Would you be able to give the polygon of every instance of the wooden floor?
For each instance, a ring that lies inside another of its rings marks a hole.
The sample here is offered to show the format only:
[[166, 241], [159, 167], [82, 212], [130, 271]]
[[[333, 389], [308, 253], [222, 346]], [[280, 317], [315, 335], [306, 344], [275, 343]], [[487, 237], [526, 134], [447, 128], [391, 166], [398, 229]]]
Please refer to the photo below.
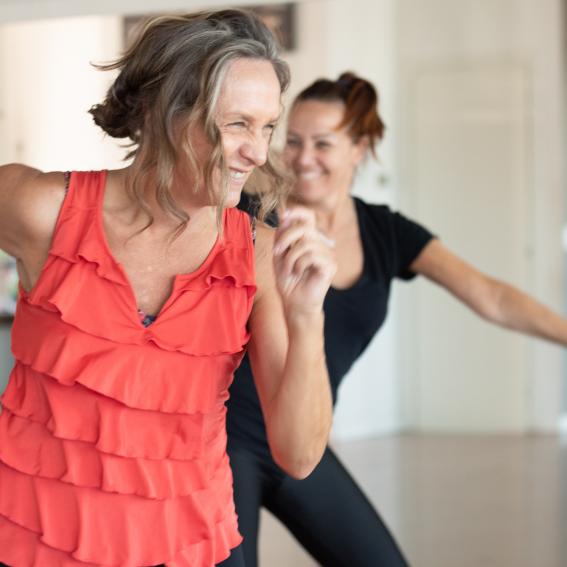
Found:
[[[416, 567], [567, 567], [567, 439], [555, 436], [452, 436], [397, 435], [335, 445], [337, 450], [390, 527], [412, 565]], [[316, 565], [273, 518], [264, 512], [260, 549], [261, 567], [312, 567]], [[381, 567], [369, 561], [369, 567]]]

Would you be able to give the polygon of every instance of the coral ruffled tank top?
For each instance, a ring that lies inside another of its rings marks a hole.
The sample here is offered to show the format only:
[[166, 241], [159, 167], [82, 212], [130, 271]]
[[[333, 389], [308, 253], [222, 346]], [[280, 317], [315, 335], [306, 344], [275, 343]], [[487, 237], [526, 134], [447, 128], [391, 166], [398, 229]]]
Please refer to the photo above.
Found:
[[72, 173], [68, 192], [57, 223], [49, 256], [37, 284], [29, 294], [21, 290], [12, 332], [12, 349], [16, 362], [2, 400], [0, 420], [0, 561], [15, 567], [151, 566], [163, 563], [172, 567], [209, 567], [227, 558], [240, 541], [232, 495], [232, 476], [226, 451], [225, 406], [232, 377], [248, 339], [246, 325], [255, 293], [254, 254], [249, 217], [236, 209], [224, 210], [224, 235], [218, 239], [205, 261], [195, 272], [176, 276], [171, 295], [153, 324], [146, 328], [140, 321], [133, 292], [122, 266], [111, 255], [101, 221], [106, 172]]

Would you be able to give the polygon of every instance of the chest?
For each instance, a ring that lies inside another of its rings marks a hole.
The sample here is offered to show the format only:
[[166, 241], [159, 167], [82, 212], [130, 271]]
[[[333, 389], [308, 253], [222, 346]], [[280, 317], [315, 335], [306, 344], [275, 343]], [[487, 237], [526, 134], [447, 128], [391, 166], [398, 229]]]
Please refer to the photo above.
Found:
[[362, 276], [364, 268], [364, 252], [359, 230], [357, 225], [352, 225], [332, 237], [336, 242], [334, 251], [337, 264], [337, 271], [332, 282], [333, 287], [339, 289], [345, 289], [350, 287], [356, 283]]
[[105, 230], [109, 248], [114, 258], [120, 265], [129, 283], [138, 308], [147, 314], [157, 315], [171, 294], [175, 278], [178, 274], [189, 274], [195, 271], [204, 263], [214, 247], [217, 237], [215, 231], [207, 231], [187, 230], [173, 240], [170, 231], [148, 230], [132, 236], [130, 232], [105, 222]]
[[331, 288], [326, 297], [324, 306], [325, 318], [325, 344], [326, 358], [333, 391], [337, 388], [342, 379], [382, 326], [387, 316], [390, 287], [389, 282], [383, 278], [376, 280], [369, 277], [365, 274], [353, 287], [343, 290]]

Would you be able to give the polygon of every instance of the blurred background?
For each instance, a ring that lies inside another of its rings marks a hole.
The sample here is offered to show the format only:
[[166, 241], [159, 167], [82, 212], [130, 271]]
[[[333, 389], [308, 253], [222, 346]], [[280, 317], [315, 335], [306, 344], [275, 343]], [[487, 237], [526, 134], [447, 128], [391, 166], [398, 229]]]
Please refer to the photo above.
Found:
[[[563, 0], [305, 0], [286, 5], [265, 1], [261, 3], [285, 35], [293, 80], [287, 100], [316, 78], [352, 70], [373, 81], [379, 90], [382, 115], [387, 125], [386, 138], [378, 150], [380, 163], [367, 163], [357, 176], [354, 191], [369, 201], [385, 203], [424, 224], [454, 250], [482, 270], [516, 285], [562, 313], [567, 293], [564, 255], [567, 246], [565, 164], [565, 9]], [[426, 281], [395, 286], [388, 322], [342, 386], [333, 434], [334, 442], [362, 480], [416, 566], [567, 566], [567, 548], [560, 535], [567, 518], [567, 468], [561, 432], [567, 430], [567, 376], [564, 349], [488, 326], [445, 293]], [[125, 149], [94, 127], [86, 109], [102, 99], [112, 77], [88, 64], [112, 60], [121, 52], [131, 22], [145, 14], [227, 6], [218, 1], [167, 0], [0, 0], [0, 163], [18, 161], [46, 170], [119, 168]], [[434, 466], [465, 446], [464, 470], [454, 489], [461, 495], [468, 492], [467, 475], [484, 457], [492, 460], [483, 477], [498, 496], [506, 486], [511, 493], [495, 523], [501, 527], [513, 510], [523, 518], [509, 532], [510, 540], [491, 540], [478, 510], [478, 527], [458, 532], [451, 514], [456, 497], [446, 503], [447, 517], [433, 520], [429, 516], [451, 484]], [[262, 544], [265, 565], [314, 565], [268, 519]], [[9, 316], [0, 322], [0, 390], [10, 373]], [[427, 474], [440, 482], [438, 493], [423, 494], [417, 487]], [[555, 492], [539, 494], [542, 483]], [[415, 520], [421, 506], [426, 515]], [[261, 4], [247, 0], [243, 6]]]

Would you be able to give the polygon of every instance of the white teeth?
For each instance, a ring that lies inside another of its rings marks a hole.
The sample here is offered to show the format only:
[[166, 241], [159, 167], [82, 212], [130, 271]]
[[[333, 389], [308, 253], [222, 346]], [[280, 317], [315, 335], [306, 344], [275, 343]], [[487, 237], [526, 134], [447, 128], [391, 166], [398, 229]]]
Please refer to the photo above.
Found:
[[239, 180], [245, 177], [245, 173], [243, 172], [235, 171], [231, 171], [230, 173], [230, 177], [235, 180]]
[[299, 179], [310, 180], [315, 179], [321, 176], [319, 172], [303, 172], [298, 175]]

